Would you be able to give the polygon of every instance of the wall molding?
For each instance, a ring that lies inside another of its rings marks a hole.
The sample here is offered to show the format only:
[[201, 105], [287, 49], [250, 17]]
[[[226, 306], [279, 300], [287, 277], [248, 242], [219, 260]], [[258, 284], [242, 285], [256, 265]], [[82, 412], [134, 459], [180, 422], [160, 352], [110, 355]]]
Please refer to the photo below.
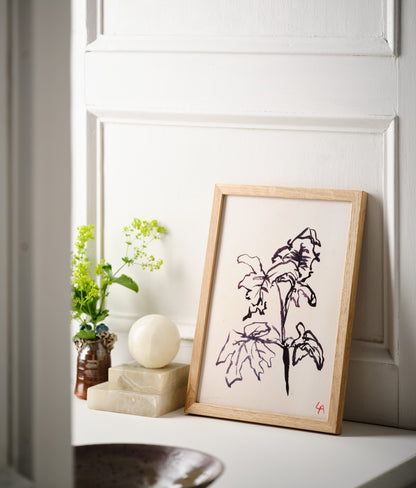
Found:
[[9, 422], [11, 418], [9, 400], [10, 357], [9, 348], [9, 289], [10, 285], [9, 278], [9, 260], [10, 256], [9, 239], [4, 237], [9, 234], [9, 199], [9, 126], [8, 87], [9, 83], [8, 68], [8, 44], [7, 40], [8, 32], [8, 6], [6, 0], [0, 0], [0, 232], [3, 237], [0, 249], [0, 334], [3, 339], [0, 343], [0, 463], [0, 471], [9, 464]]
[[384, 222], [383, 228], [384, 232], [383, 240], [384, 254], [383, 270], [384, 278], [384, 337], [390, 353], [395, 363], [398, 364], [398, 345], [399, 315], [399, 202], [398, 162], [399, 160], [398, 153], [398, 118], [394, 117], [384, 132], [384, 193], [385, 197], [383, 218]]
[[[141, 314], [128, 313], [122, 312], [117, 310], [112, 312], [110, 317], [107, 320], [110, 325], [111, 330], [120, 333], [128, 333], [131, 326], [134, 322], [141, 318]], [[196, 326], [195, 323], [190, 323], [182, 320], [182, 319], [173, 316], [169, 317], [177, 326], [179, 330], [180, 334], [182, 340], [188, 340], [193, 341]]]
[[384, 134], [395, 120], [395, 116], [385, 116], [347, 117], [312, 115], [308, 116], [292, 114], [260, 113], [241, 113], [191, 112], [152, 111], [122, 110], [110, 108], [88, 106], [86, 111], [102, 124], [110, 123], [140, 125], [147, 125], [197, 127], [230, 128], [243, 129], [272, 130], [307, 131], [367, 133]]
[[[247, 113], [201, 113], [154, 111], [129, 111], [107, 108], [87, 107], [88, 141], [95, 141], [87, 150], [87, 186], [89, 190], [87, 207], [88, 222], [96, 224], [96, 259], [100, 260], [104, 253], [104, 174], [103, 170], [104, 156], [102, 148], [103, 144], [104, 130], [106, 124], [120, 124], [217, 128], [230, 128], [241, 130], [314, 131], [323, 132], [339, 132], [382, 135], [384, 148], [384, 226], [384, 269], [386, 273], [384, 280], [385, 307], [384, 314], [384, 344], [353, 340], [351, 360], [379, 362], [395, 364], [397, 359], [398, 297], [397, 287], [398, 275], [397, 214], [398, 210], [397, 173], [397, 119], [393, 116], [348, 117], [312, 116]], [[117, 318], [118, 332], [127, 332], [131, 325], [139, 316], [115, 311], [112, 315]], [[185, 339], [192, 339], [195, 325], [183, 321], [178, 317], [176, 321]]]
[[398, 20], [398, 0], [383, 0], [383, 30], [380, 36], [351, 39], [353, 38], [330, 36], [326, 37], [320, 36], [213, 36], [114, 36], [106, 35], [104, 31], [104, 11], [103, 0], [87, 0], [87, 41], [86, 52], [121, 52], [125, 51], [144, 52], [182, 52], [256, 54], [313, 54], [336, 55], [385, 56], [397, 56]]

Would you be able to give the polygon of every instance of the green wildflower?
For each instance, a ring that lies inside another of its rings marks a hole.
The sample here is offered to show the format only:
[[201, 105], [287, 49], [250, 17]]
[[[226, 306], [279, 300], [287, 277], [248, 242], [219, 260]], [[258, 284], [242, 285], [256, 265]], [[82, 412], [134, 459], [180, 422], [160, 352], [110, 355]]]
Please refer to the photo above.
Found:
[[111, 265], [103, 259], [92, 268], [92, 264], [87, 255], [87, 248], [88, 242], [94, 239], [94, 225], [82, 225], [77, 228], [78, 234], [74, 246], [75, 250], [72, 255], [71, 269], [72, 281], [72, 317], [83, 324], [90, 323], [93, 327], [95, 339], [95, 326], [109, 316], [109, 310], [105, 308], [105, 300], [109, 293], [109, 288], [113, 283], [117, 283], [137, 293], [139, 289], [136, 282], [124, 274], [120, 274], [123, 268], [138, 265], [144, 270], [155, 271], [163, 265], [163, 259], [157, 259], [146, 250], [152, 241], [160, 239], [166, 233], [166, 229], [158, 224], [157, 220], [147, 221], [134, 218], [130, 226], [125, 226], [123, 230], [126, 248], [125, 255], [121, 258], [122, 264], [114, 273]]

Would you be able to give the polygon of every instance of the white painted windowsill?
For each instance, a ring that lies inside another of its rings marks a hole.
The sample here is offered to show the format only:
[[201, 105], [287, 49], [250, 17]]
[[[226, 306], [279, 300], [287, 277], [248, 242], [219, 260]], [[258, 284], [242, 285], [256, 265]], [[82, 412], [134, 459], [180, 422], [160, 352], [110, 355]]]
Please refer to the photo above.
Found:
[[225, 472], [212, 486], [216, 488], [275, 487], [346, 487], [387, 488], [416, 486], [416, 432], [401, 429], [344, 421], [342, 434], [337, 436], [196, 416], [185, 415], [181, 409], [159, 418], [152, 418], [90, 410], [85, 401], [73, 398], [73, 444], [128, 443], [169, 445], [197, 449], [219, 458], [225, 465]]

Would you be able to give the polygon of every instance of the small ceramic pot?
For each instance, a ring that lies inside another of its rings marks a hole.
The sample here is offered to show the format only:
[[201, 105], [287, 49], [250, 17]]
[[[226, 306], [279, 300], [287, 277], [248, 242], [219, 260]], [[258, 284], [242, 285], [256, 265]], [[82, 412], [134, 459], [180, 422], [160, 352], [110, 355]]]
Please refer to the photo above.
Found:
[[74, 394], [79, 398], [87, 400], [87, 391], [89, 387], [108, 381], [108, 370], [111, 366], [111, 353], [116, 337], [114, 334], [106, 333], [106, 337], [100, 337], [95, 340], [76, 339], [74, 342], [78, 352], [77, 361], [76, 382]]

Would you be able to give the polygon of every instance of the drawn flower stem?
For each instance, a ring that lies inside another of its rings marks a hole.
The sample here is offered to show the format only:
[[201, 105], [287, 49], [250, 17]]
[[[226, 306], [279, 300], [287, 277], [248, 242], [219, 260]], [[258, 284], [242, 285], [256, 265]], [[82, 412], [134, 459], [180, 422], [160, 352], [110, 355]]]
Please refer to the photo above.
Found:
[[287, 395], [289, 395], [289, 378], [290, 358], [289, 346], [284, 346], [283, 349], [283, 353], [282, 357], [284, 366], [284, 374], [286, 390]]
[[280, 312], [281, 332], [281, 337], [283, 344], [286, 338], [285, 327], [285, 326], [287, 315], [287, 309], [282, 298], [280, 287], [276, 287], [279, 296], [280, 308]]
[[281, 330], [281, 338], [283, 345], [283, 350], [282, 359], [284, 367], [284, 375], [286, 391], [287, 395], [289, 395], [289, 380], [290, 358], [290, 346], [286, 340], [286, 333], [285, 326], [289, 309], [290, 302], [292, 294], [294, 290], [294, 286], [291, 286], [283, 301], [282, 292], [280, 287], [276, 286], [279, 298], [280, 306]]

